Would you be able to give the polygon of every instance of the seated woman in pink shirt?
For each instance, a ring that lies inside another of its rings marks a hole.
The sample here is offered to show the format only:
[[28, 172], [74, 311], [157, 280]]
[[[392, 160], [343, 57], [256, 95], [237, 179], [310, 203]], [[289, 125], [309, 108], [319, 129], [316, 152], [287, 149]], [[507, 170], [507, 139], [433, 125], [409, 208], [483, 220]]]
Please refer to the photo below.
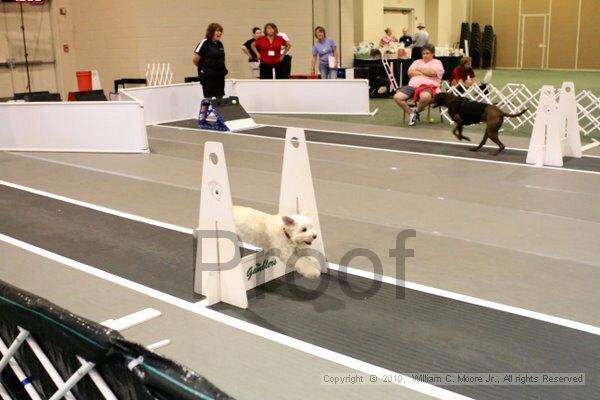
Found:
[[[408, 70], [408, 74], [410, 78], [408, 85], [399, 88], [393, 98], [399, 106], [405, 110], [409, 115], [409, 126], [414, 126], [419, 119], [419, 113], [433, 101], [433, 96], [438, 93], [442, 77], [444, 73], [442, 62], [434, 58], [435, 48], [432, 44], [427, 44], [422, 47], [422, 59], [416, 60], [412, 63]], [[407, 101], [413, 98], [417, 106], [411, 109]]]
[[381, 38], [380, 41], [380, 47], [383, 47], [387, 45], [390, 45], [391, 43], [398, 42], [398, 40], [393, 34], [392, 30], [388, 27], [384, 31], [386, 35]]

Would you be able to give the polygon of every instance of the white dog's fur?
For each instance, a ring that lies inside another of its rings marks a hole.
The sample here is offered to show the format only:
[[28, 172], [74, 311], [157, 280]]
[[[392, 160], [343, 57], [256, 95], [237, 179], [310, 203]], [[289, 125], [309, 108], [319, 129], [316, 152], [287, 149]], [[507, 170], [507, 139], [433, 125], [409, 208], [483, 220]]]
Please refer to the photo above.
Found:
[[[277, 214], [272, 215], [247, 207], [233, 206], [233, 212], [237, 233], [241, 240], [264, 249], [276, 249], [280, 251], [278, 258], [284, 263], [299, 250], [309, 248], [318, 236], [309, 217], [298, 215], [285, 216]], [[295, 264], [296, 271], [307, 278], [317, 278], [320, 274], [320, 269], [316, 258], [304, 256], [298, 259]]]

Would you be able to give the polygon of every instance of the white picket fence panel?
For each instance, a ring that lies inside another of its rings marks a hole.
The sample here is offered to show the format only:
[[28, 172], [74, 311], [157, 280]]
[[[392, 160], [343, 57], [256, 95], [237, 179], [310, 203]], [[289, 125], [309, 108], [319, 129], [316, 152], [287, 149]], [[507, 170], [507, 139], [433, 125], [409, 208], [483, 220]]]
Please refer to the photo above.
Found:
[[[516, 113], [527, 107], [527, 111], [520, 117], [505, 119], [505, 126], [510, 126], [514, 130], [528, 126], [533, 128], [535, 120], [536, 111], [538, 108], [541, 88], [533, 92], [524, 84], [508, 83], [500, 89], [488, 83], [485, 92], [476, 85], [466, 88], [461, 84], [452, 88], [448, 82], [443, 82], [442, 89], [459, 96], [466, 97], [473, 100], [496, 105], [507, 112]], [[590, 91], [582, 90], [576, 95], [577, 111], [581, 131], [585, 136], [594, 133], [600, 133], [600, 98]], [[450, 123], [454, 123], [448, 114], [447, 109], [443, 108], [440, 116]], [[560, 90], [555, 90], [555, 99], [558, 103], [560, 97]]]

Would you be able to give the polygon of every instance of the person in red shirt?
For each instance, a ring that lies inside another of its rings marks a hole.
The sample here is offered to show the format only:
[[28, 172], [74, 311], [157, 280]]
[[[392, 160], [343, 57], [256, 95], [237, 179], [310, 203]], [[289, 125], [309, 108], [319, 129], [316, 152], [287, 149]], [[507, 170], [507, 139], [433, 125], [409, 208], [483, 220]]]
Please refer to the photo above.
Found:
[[283, 79], [282, 61], [291, 48], [291, 44], [282, 37], [278, 35], [278, 27], [273, 23], [267, 23], [264, 28], [264, 35], [255, 40], [251, 45], [252, 49], [260, 60], [260, 79], [273, 79], [273, 68], [275, 71], [276, 79]]
[[454, 86], [461, 84], [468, 89], [471, 85], [475, 84], [481, 86], [481, 83], [475, 78], [475, 74], [472, 68], [472, 57], [462, 57], [459, 66], [455, 67], [452, 73], [450, 80], [451, 85]]

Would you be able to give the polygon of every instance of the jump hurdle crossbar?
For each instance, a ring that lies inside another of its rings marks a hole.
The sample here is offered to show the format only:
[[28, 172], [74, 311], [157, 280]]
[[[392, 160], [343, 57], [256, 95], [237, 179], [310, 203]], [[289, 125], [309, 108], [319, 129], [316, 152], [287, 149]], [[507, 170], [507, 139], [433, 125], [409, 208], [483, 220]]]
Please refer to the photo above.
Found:
[[[230, 188], [224, 152], [222, 144], [215, 142], [205, 142], [198, 229], [196, 229], [197, 243], [194, 274], [194, 291], [207, 297], [208, 305], [224, 302], [240, 308], [248, 308], [248, 300], [247, 291], [293, 271], [293, 266], [287, 265], [266, 249], [242, 258], [240, 254], [240, 242], [235, 232]], [[312, 248], [324, 255], [324, 250], [304, 130], [297, 128], [288, 128], [286, 133], [279, 203], [279, 214], [303, 214], [312, 219], [318, 237], [313, 242]]]

